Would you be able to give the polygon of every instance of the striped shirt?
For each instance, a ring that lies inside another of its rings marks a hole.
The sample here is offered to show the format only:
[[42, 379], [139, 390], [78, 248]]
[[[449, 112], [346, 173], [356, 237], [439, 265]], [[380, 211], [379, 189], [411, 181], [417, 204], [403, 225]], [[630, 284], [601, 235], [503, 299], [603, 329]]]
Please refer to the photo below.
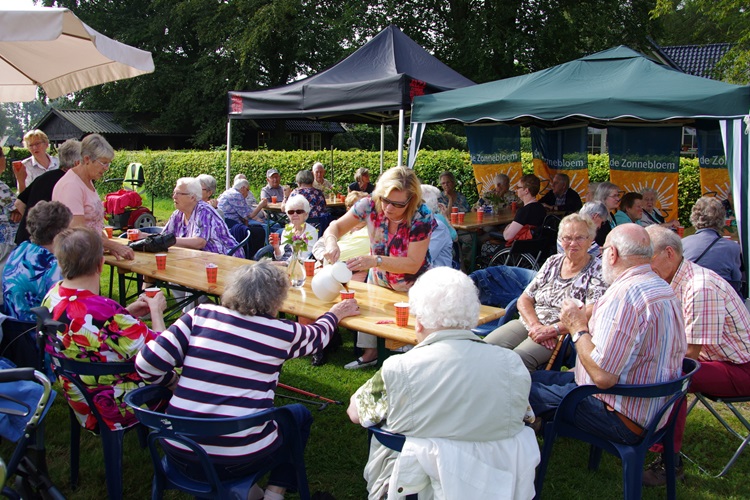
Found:
[[742, 364], [750, 362], [750, 314], [735, 290], [715, 272], [683, 259], [674, 276], [671, 283], [673, 289], [682, 302], [688, 344], [698, 344], [702, 346], [700, 357], [700, 361], [723, 361], [735, 364]]
[[[184, 315], [158, 337], [146, 345], [136, 359], [136, 369], [147, 383], [169, 383], [176, 367], [182, 367], [182, 372], [167, 411], [169, 414], [193, 417], [230, 417], [252, 414], [273, 407], [275, 390], [283, 363], [289, 359], [309, 355], [322, 349], [329, 341], [338, 324], [337, 318], [331, 313], [324, 314], [314, 324], [306, 325], [264, 316], [246, 316], [221, 306], [210, 304], [197, 307]], [[278, 436], [276, 424], [271, 422], [230, 436], [196, 439], [208, 453], [219, 461], [231, 462], [277, 446]]]
[[[631, 267], [619, 276], [595, 305], [589, 326], [595, 347], [591, 353], [592, 360], [602, 369], [618, 376], [618, 384], [652, 384], [676, 379], [681, 375], [682, 363], [687, 347], [680, 303], [669, 285], [652, 271], [649, 265]], [[654, 417], [660, 406], [666, 402], [666, 398], [647, 399], [608, 395], [596, 395], [602, 401], [639, 424], [645, 425]], [[592, 385], [592, 380], [581, 363], [575, 365], [575, 380], [578, 385]]]

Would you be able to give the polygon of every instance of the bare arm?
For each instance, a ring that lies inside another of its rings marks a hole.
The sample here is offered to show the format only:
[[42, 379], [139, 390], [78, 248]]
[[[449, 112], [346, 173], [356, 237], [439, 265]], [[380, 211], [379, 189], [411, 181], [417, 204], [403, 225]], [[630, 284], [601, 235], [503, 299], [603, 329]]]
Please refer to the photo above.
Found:
[[207, 242], [204, 238], [198, 237], [177, 237], [175, 245], [179, 247], [201, 250], [206, 246]]
[[702, 349], [702, 345], [700, 344], [688, 344], [688, 348], [687, 350], [686, 357], [693, 359], [698, 360]]
[[347, 410], [347, 414], [352, 422], [355, 424], [361, 424], [355, 400], [355, 395], [352, 395], [350, 399], [350, 404]]
[[357, 225], [360, 221], [350, 211], [330, 224], [323, 235], [326, 250], [324, 256], [325, 259], [332, 263], [338, 261], [340, 254], [340, 250], [338, 246], [338, 239], [347, 233]]
[[[115, 256], [116, 260], [132, 260], [134, 257], [134, 252], [130, 247], [111, 240], [102, 232], [101, 237], [104, 250]], [[74, 215], [69, 226], [70, 228], [83, 227], [87, 227], [84, 215]]]
[[514, 220], [504, 228], [503, 233], [503, 238], [507, 241], [512, 240], [521, 229], [524, 226]]

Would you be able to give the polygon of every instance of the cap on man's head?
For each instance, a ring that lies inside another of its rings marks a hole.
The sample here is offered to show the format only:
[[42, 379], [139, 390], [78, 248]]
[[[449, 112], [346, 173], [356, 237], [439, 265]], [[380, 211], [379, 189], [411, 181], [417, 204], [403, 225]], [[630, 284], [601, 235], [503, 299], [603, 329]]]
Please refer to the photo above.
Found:
[[278, 174], [280, 175], [278, 170], [273, 168], [267, 170], [266, 175], [267, 178], [271, 177], [274, 174]]

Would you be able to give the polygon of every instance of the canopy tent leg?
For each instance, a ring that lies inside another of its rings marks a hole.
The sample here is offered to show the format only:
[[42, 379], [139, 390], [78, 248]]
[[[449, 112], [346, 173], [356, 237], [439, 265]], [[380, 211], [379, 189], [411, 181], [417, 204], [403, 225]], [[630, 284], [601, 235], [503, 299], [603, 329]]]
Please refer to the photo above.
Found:
[[385, 125], [382, 121], [381, 123], [380, 146], [380, 174], [382, 174], [384, 165], [384, 141], [385, 129]]
[[230, 117], [227, 124], [227, 147], [226, 152], [225, 185], [226, 183], [225, 190], [228, 190], [230, 186], [230, 176], [231, 154], [231, 123], [232, 121]]
[[403, 109], [399, 109], [399, 121], [398, 144], [398, 166], [403, 166], [403, 150], [404, 138], [405, 118], [405, 114]]

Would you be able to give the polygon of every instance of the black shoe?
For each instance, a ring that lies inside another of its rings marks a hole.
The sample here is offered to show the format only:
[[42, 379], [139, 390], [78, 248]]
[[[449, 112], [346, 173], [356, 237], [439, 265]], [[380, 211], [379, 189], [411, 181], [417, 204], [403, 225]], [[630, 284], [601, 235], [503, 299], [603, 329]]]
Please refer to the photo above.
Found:
[[[667, 480], [664, 460], [661, 455], [649, 465], [643, 473], [642, 484], [645, 486], [652, 487], [665, 486]], [[675, 474], [676, 480], [682, 481], [685, 479], [684, 466], [681, 456], [677, 455], [675, 458]]]
[[321, 351], [314, 354], [313, 354], [311, 362], [312, 366], [321, 366], [327, 363], [325, 352]]

